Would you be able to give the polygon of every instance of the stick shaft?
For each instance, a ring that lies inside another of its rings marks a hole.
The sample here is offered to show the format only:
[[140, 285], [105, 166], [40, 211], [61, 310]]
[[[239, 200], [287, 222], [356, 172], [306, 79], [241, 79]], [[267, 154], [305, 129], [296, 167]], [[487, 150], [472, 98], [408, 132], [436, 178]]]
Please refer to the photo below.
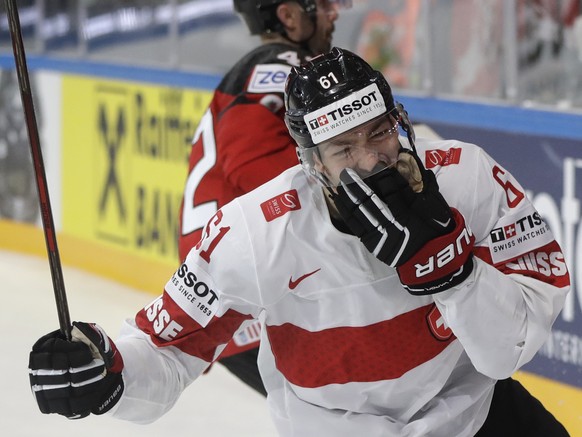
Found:
[[26, 122], [40, 206], [43, 227], [54, 291], [60, 328], [65, 337], [70, 340], [70, 328], [71, 324], [62, 271], [48, 189], [38, 130], [28, 72], [17, 7], [16, 0], [6, 0], [6, 6], [19, 86]]

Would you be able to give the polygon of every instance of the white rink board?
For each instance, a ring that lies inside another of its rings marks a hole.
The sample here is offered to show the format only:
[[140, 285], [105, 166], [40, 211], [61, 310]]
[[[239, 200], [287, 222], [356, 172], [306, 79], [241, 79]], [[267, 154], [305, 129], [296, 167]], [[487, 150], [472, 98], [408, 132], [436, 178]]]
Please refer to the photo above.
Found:
[[[104, 417], [91, 416], [74, 422], [57, 415], [44, 415], [39, 412], [30, 390], [28, 379], [28, 354], [33, 343], [42, 335], [59, 327], [48, 261], [41, 258], [0, 250], [0, 281], [3, 301], [0, 307], [1, 394], [0, 399], [0, 427], [2, 436], [19, 437], [128, 437], [134, 436], [147, 437], [157, 436], [270, 437], [277, 435], [270, 419], [264, 398], [246, 386], [220, 365], [215, 365], [208, 374], [202, 376], [187, 389], [172, 410], [158, 421], [148, 425], [138, 425]], [[123, 319], [134, 315], [136, 311], [155, 297], [80, 270], [64, 267], [63, 271], [71, 319], [100, 323], [112, 338], [116, 337]]]

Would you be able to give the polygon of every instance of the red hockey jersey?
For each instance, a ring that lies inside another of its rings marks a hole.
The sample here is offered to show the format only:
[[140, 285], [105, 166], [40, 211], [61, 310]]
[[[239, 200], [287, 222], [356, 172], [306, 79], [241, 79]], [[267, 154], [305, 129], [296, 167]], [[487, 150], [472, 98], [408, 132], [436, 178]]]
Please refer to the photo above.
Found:
[[235, 198], [257, 187], [298, 163], [294, 143], [288, 132], [283, 119], [285, 111], [283, 97], [285, 81], [292, 66], [296, 66], [308, 59], [307, 53], [284, 44], [278, 43], [259, 46], [240, 60], [227, 74], [216, 89], [213, 98], [194, 135], [189, 163], [189, 172], [185, 187], [180, 216], [179, 256], [182, 261], [200, 238], [202, 229], [208, 220], [221, 207]]

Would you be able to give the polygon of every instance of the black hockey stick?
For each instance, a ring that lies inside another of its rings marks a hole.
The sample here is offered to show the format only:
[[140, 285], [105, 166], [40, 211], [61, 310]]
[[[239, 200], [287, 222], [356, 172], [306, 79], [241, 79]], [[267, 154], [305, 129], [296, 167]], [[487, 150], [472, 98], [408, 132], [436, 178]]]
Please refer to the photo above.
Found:
[[5, 0], [7, 13], [22, 103], [25, 116], [36, 181], [46, 245], [49, 260], [60, 328], [65, 337], [70, 340], [70, 328], [71, 324], [58, 248], [44, 166], [30, 84], [18, 12], [15, 0]]

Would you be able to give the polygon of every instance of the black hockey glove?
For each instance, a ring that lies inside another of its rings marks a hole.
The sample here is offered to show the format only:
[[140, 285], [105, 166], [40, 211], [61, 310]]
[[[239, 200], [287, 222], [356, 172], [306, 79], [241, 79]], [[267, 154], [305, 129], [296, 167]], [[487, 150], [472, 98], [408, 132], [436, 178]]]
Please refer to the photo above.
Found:
[[100, 415], [108, 411], [117, 403], [123, 392], [124, 385], [121, 373], [123, 366], [123, 360], [115, 345], [98, 325], [74, 321], [71, 333], [72, 341], [67, 341], [60, 331], [54, 331], [40, 338], [33, 346], [29, 359], [29, 372], [31, 388], [41, 412], [45, 414], [56, 413], [74, 419], [85, 417], [91, 413]]
[[424, 168], [416, 153], [409, 151], [401, 151], [397, 165], [383, 170], [363, 180], [351, 169], [344, 169], [340, 175], [341, 182], [334, 202], [340, 214], [353, 233], [360, 238], [366, 248], [380, 260], [397, 270], [402, 284], [411, 294], [419, 295], [431, 294], [446, 290], [460, 283], [471, 273], [473, 266], [471, 250], [475, 239], [465, 224], [463, 216], [456, 209], [451, 209], [440, 193], [434, 173]]

